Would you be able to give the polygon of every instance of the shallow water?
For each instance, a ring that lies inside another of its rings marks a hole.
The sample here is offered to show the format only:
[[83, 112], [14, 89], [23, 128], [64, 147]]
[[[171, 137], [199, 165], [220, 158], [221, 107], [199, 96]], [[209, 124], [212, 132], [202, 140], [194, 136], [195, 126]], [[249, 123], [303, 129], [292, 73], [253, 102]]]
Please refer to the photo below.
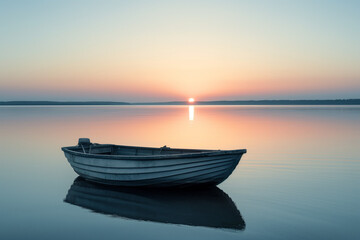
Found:
[[[360, 106], [196, 106], [192, 108], [187, 106], [59, 106], [9, 107], [1, 106], [0, 111], [0, 192], [0, 235], [1, 239], [45, 238], [58, 239], [97, 239], [101, 237], [161, 239], [221, 239], [359, 239], [360, 205]], [[172, 147], [216, 149], [229, 149], [246, 148], [249, 152], [244, 155], [233, 174], [213, 192], [187, 194], [179, 193], [124, 193], [118, 190], [91, 187], [89, 192], [80, 191], [81, 197], [75, 202], [63, 201], [73, 194], [77, 176], [67, 162], [60, 148], [64, 146], [75, 145], [79, 137], [89, 137], [93, 142], [158, 147], [165, 145]]]

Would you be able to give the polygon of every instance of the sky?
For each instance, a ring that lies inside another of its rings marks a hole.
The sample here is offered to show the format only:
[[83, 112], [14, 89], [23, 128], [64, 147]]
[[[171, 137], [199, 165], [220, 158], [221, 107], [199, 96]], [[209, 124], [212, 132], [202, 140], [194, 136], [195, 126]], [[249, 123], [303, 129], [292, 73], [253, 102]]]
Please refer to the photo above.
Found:
[[193, 96], [196, 100], [308, 99], [360, 98], [360, 1], [307, 0], [291, 1], [270, 0], [234, 1], [193, 0], [171, 1], [96, 1], [92, 0], [50, 1], [0, 0], [0, 101], [15, 100], [106, 100], [135, 102], [142, 101], [162, 101], [183, 100]]

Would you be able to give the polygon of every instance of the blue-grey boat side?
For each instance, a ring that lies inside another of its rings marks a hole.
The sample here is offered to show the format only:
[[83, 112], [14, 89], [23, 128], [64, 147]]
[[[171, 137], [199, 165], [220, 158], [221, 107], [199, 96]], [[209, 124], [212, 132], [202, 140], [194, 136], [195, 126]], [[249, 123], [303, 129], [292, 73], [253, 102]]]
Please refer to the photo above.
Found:
[[168, 187], [177, 186], [188, 187], [198, 185], [216, 185], [226, 180], [236, 167], [244, 153], [246, 153], [246, 149], [232, 150], [211, 150], [189, 149], [173, 149], [165, 146], [161, 148], [157, 148], [126, 146], [110, 144], [92, 144], [89, 139], [80, 138], [77, 146], [65, 147], [62, 148], [68, 161], [76, 173], [88, 180], [100, 183], [114, 185], [130, 187]]

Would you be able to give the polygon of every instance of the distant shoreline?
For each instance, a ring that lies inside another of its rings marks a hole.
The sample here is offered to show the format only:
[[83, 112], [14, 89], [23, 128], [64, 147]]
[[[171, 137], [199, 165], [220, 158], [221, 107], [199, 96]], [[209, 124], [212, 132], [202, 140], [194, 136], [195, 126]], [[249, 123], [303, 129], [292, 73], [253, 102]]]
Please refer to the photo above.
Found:
[[331, 100], [246, 100], [224, 101], [198, 101], [193, 104], [189, 104], [188, 102], [184, 101], [158, 102], [141, 102], [133, 103], [127, 102], [105, 101], [0, 101], [0, 106], [52, 106], [67, 106], [71, 105], [78, 106], [85, 106], [108, 105], [360, 105], [360, 99], [333, 99]]
[[130, 103], [124, 102], [101, 101], [0, 101], [0, 106], [18, 106], [37, 105], [39, 106], [44, 105], [46, 106], [51, 105], [130, 105]]

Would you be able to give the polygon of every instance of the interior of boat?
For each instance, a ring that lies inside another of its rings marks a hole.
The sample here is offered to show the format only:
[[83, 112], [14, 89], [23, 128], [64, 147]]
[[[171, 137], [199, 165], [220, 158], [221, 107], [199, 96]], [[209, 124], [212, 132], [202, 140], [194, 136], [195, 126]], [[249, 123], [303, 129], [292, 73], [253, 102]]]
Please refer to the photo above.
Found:
[[91, 143], [88, 138], [80, 138], [77, 146], [67, 148], [70, 150], [85, 153], [91, 154], [110, 155], [131, 155], [135, 156], [158, 155], [179, 154], [190, 153], [209, 152], [214, 150], [185, 149], [173, 149], [169, 147], [165, 146], [158, 148], [144, 147], [128, 146], [108, 144], [103, 144]]
[[207, 152], [212, 150], [205, 151], [207, 150], [185, 149], [173, 149], [165, 146], [158, 148], [141, 147], [129, 146], [125, 146], [105, 144], [92, 144], [88, 145], [81, 145], [74, 147], [69, 148], [70, 150], [79, 152], [92, 154], [111, 155], [131, 155], [135, 156], [144, 155], [158, 155], [179, 154], [190, 153]]

